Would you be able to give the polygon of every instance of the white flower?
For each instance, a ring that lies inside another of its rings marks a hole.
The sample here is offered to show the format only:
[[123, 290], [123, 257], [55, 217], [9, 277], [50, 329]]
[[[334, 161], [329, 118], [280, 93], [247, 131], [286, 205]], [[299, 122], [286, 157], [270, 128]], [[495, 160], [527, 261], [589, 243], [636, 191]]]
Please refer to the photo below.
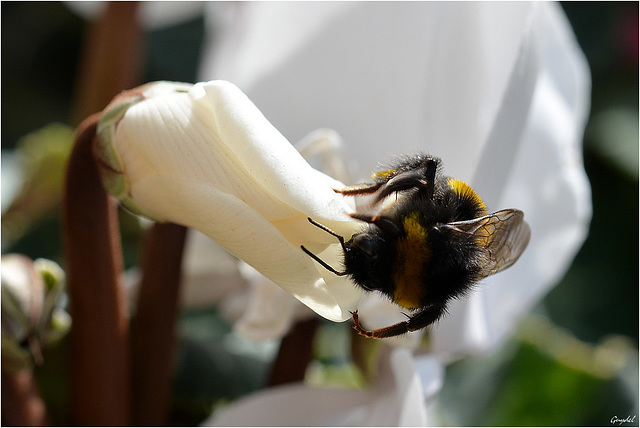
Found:
[[[346, 140], [344, 158], [359, 181], [394, 154], [424, 151], [443, 158], [445, 173], [469, 182], [492, 209], [522, 208], [532, 229], [532, 241], [520, 260], [510, 269], [483, 281], [470, 297], [452, 304], [447, 317], [431, 328], [432, 358], [429, 371], [417, 363], [423, 389], [436, 392], [441, 381], [440, 363], [460, 355], [486, 350], [505, 338], [521, 318], [562, 276], [586, 235], [591, 213], [589, 187], [582, 165], [581, 140], [589, 104], [589, 74], [587, 64], [557, 3], [335, 2], [256, 2], [236, 4], [220, 3], [209, 4], [216, 31], [210, 33], [200, 78], [225, 78], [242, 88], [287, 138], [294, 142], [318, 127], [332, 126]], [[392, 408], [378, 424], [425, 424], [425, 417], [398, 419], [400, 399], [408, 397], [397, 391], [411, 391], [419, 413], [424, 411], [424, 400], [411, 375], [398, 379], [384, 400], [376, 391], [364, 393], [327, 390], [296, 385], [264, 391], [243, 400], [216, 415], [214, 423], [298, 425], [355, 425], [371, 423], [367, 413], [378, 414]], [[263, 336], [265, 326], [280, 335], [295, 313], [263, 283], [255, 287], [254, 302], [275, 302], [283, 309], [277, 313], [253, 303], [242, 325]], [[394, 304], [368, 293], [359, 306], [365, 327], [376, 328], [404, 318]], [[410, 359], [404, 361], [407, 372], [413, 370]], [[415, 333], [407, 336], [410, 342], [421, 338]], [[283, 412], [272, 412], [272, 408], [285, 408]]]
[[[590, 81], [588, 67], [559, 5], [552, 3], [365, 2], [210, 4], [211, 14], [218, 24], [206, 51], [200, 76], [231, 79], [251, 97], [277, 128], [293, 142], [319, 126], [331, 126], [344, 138], [346, 163], [354, 168], [356, 181], [367, 178], [380, 162], [388, 161], [392, 155], [422, 151], [442, 158], [445, 173], [469, 182], [491, 209], [516, 208], [523, 210], [532, 231], [531, 243], [518, 262], [507, 270], [484, 280], [469, 297], [450, 304], [449, 315], [431, 328], [433, 348], [444, 360], [488, 349], [507, 337], [524, 314], [561, 278], [587, 234], [591, 212], [589, 184], [582, 165], [581, 142], [589, 105]], [[396, 306], [369, 293], [360, 305], [361, 318], [366, 328], [375, 328], [405, 319]]]
[[[373, 388], [364, 391], [321, 388], [317, 388], [299, 383], [290, 384], [260, 392], [239, 400], [225, 408], [203, 423], [204, 426], [423, 426], [428, 425], [427, 409], [424, 400], [425, 394], [431, 394], [438, 389], [443, 377], [441, 366], [428, 357], [415, 361], [407, 349], [397, 348], [390, 351], [383, 361], [382, 369]], [[419, 364], [427, 376], [422, 376], [417, 370]]]
[[311, 168], [291, 145], [265, 118], [250, 100], [234, 85], [223, 80], [193, 85], [162, 82], [148, 85], [120, 96], [106, 109], [98, 126], [99, 156], [105, 188], [132, 210], [160, 221], [169, 221], [201, 231], [323, 316], [336, 322], [350, 318], [349, 311], [355, 309], [360, 292], [344, 278], [339, 278], [318, 266], [300, 248], [301, 244], [330, 261], [336, 261], [340, 248], [335, 238], [310, 224], [306, 217], [311, 217], [342, 234], [351, 236], [359, 224], [348, 216], [352, 208], [332, 189], [343, 185]]

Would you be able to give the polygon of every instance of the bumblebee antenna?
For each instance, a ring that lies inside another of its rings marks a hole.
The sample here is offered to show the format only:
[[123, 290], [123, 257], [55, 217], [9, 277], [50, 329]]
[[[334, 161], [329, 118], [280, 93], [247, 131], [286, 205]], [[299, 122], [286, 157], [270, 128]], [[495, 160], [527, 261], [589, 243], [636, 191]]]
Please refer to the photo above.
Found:
[[[347, 272], [340, 272], [336, 270], [310, 251], [302, 245], [300, 247], [304, 252], [321, 265], [326, 269], [334, 274], [338, 276], [342, 276], [347, 275]], [[308, 221], [315, 226], [319, 228], [333, 236], [337, 238], [341, 245], [344, 251], [346, 250], [344, 241], [343, 237], [327, 227], [321, 224], [310, 218], [308, 218]]]
[[308, 217], [308, 221], [315, 226], [335, 237], [338, 239], [343, 249], [345, 249], [344, 238], [326, 226], [319, 223], [311, 218]]
[[321, 259], [316, 255], [311, 252], [302, 245], [300, 247], [304, 252], [321, 265], [326, 269], [334, 274], [338, 276], [342, 276], [347, 275], [347, 272], [340, 272], [336, 270]]

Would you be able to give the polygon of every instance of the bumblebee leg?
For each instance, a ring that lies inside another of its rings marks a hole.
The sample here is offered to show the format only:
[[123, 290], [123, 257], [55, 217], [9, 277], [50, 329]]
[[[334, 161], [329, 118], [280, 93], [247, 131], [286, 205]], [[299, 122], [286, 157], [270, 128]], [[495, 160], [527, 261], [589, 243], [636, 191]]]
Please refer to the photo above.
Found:
[[378, 201], [391, 194], [399, 191], [408, 190], [415, 188], [426, 188], [428, 184], [424, 178], [424, 174], [417, 170], [418, 171], [405, 172], [394, 177], [387, 182], [376, 196], [376, 200]]
[[437, 168], [437, 162], [433, 159], [426, 159], [424, 167], [410, 172], [404, 172], [395, 176], [386, 183], [375, 197], [375, 203], [376, 203], [395, 192], [417, 188], [421, 191], [426, 192], [427, 199], [431, 200], [433, 197], [435, 176]]
[[367, 222], [367, 223], [374, 224], [384, 231], [394, 236], [401, 236], [401, 231], [396, 224], [388, 218], [379, 216], [373, 216], [368, 214], [356, 213], [350, 213], [349, 216], [356, 219]]
[[407, 321], [409, 331], [416, 331], [424, 328], [434, 323], [440, 319], [446, 312], [446, 306], [443, 304], [438, 304], [430, 306], [415, 314]]
[[445, 307], [442, 305], [435, 305], [427, 308], [412, 317], [407, 321], [398, 323], [384, 328], [373, 330], [367, 330], [362, 327], [359, 322], [359, 317], [357, 311], [351, 313], [354, 321], [354, 328], [359, 334], [369, 338], [381, 339], [401, 335], [413, 331], [417, 331], [430, 325], [439, 319], [445, 312]]
[[438, 160], [430, 158], [425, 161], [426, 165], [425, 178], [428, 184], [426, 191], [426, 195], [428, 200], [432, 200], [434, 195], [435, 178], [438, 164]]
[[354, 330], [359, 334], [366, 337], [378, 339], [383, 338], [397, 336], [408, 332], [408, 322], [403, 322], [395, 324], [391, 326], [375, 330], [370, 331], [365, 329], [360, 325], [359, 320], [358, 311], [353, 311], [352, 315], [354, 322]]
[[334, 189], [335, 192], [346, 196], [363, 195], [375, 193], [382, 185], [384, 183], [364, 183], [345, 187], [341, 189]]

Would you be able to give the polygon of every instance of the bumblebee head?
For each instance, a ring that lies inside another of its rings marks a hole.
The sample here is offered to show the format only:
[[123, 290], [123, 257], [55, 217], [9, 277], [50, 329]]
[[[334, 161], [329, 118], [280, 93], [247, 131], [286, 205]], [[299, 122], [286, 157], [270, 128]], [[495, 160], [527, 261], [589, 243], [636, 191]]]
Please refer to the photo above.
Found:
[[393, 254], [392, 248], [389, 244], [388, 238], [374, 225], [370, 225], [365, 231], [353, 235], [349, 241], [345, 242], [344, 249], [344, 260], [345, 270], [356, 284], [369, 291], [380, 291], [389, 295], [393, 291], [389, 289], [390, 283]]

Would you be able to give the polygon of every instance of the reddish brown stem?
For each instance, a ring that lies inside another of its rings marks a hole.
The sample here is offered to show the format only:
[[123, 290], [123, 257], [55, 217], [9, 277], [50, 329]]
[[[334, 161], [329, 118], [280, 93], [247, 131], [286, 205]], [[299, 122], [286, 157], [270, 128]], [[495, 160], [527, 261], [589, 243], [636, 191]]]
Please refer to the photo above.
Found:
[[143, 33], [138, 22], [138, 2], [115, 1], [107, 3], [104, 13], [93, 26], [87, 38], [80, 66], [78, 84], [74, 103], [73, 122], [77, 123], [88, 115], [103, 109], [119, 91], [131, 88], [139, 84], [142, 71], [142, 45]]
[[287, 383], [298, 382], [303, 380], [308, 365], [312, 358], [313, 344], [313, 339], [320, 322], [316, 319], [299, 322], [282, 340], [278, 354], [271, 370], [271, 374], [268, 385], [273, 386]]
[[144, 275], [140, 286], [137, 309], [132, 322], [132, 357], [134, 389], [134, 424], [145, 426], [155, 426], [168, 425], [174, 357], [176, 342], [175, 330], [178, 311], [180, 270], [186, 231], [185, 227], [172, 224], [164, 224], [156, 223], [146, 237], [142, 262]]
[[26, 370], [13, 373], [2, 371], [2, 426], [44, 426], [49, 425], [49, 422], [45, 405], [39, 393], [32, 371]]
[[116, 201], [107, 195], [103, 189], [92, 153], [92, 147], [99, 115], [95, 114], [79, 125], [74, 146], [68, 165], [63, 206], [63, 227], [70, 310], [73, 320], [70, 336], [69, 362], [72, 423], [80, 425], [131, 425], [131, 402], [128, 312], [124, 293], [119, 283], [123, 270]]

